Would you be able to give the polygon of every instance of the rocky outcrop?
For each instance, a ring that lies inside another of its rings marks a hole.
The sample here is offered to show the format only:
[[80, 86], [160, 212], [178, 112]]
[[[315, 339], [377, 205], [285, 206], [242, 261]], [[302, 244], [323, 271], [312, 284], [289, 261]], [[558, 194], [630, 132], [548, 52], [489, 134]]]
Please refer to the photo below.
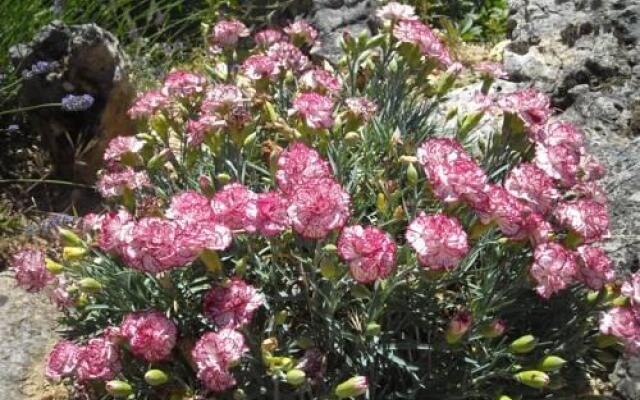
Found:
[[[640, 240], [640, 166], [640, 31], [640, 0], [511, 0], [510, 33], [511, 42], [504, 54], [504, 64], [512, 79], [524, 85], [531, 85], [551, 95], [555, 105], [562, 111], [560, 118], [574, 122], [584, 129], [592, 152], [604, 163], [609, 172], [605, 184], [610, 197], [612, 240], [607, 243], [606, 248], [622, 272], [634, 271], [639, 268]], [[622, 359], [611, 378], [618, 391], [628, 399], [640, 399], [640, 359]]]
[[364, 30], [370, 32], [374, 22], [373, 18], [375, 9], [375, 4], [374, 0], [313, 0], [311, 15], [309, 16], [310, 20], [319, 31], [319, 45], [312, 49], [313, 53], [327, 58], [333, 62], [337, 62], [340, 55], [340, 50], [338, 45], [338, 41], [340, 37], [344, 32], [348, 32], [353, 35], [357, 35]]
[[134, 125], [126, 114], [126, 109], [136, 91], [126, 75], [127, 59], [114, 35], [93, 24], [67, 26], [57, 21], [44, 27], [31, 42], [14, 46], [10, 51], [11, 61], [24, 78], [17, 98], [22, 107], [29, 107], [52, 103], [59, 103], [66, 95], [90, 95], [94, 100], [92, 106], [83, 111], [67, 112], [58, 107], [47, 107], [28, 112], [28, 123], [42, 138], [43, 144], [51, 154], [57, 176], [64, 179], [85, 182], [93, 182], [105, 145], [113, 136], [134, 134]]

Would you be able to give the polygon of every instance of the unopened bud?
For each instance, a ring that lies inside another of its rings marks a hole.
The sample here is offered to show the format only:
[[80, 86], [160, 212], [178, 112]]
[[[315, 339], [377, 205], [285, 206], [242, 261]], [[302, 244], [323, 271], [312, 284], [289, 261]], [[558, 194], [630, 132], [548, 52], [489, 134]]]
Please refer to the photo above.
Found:
[[320, 270], [322, 276], [326, 279], [330, 280], [334, 280], [338, 275], [338, 269], [335, 264], [329, 261], [325, 261], [321, 263]]
[[46, 258], [45, 261], [46, 269], [53, 274], [56, 275], [60, 274], [64, 269], [63, 265], [48, 258]]
[[410, 164], [415, 163], [418, 161], [417, 157], [413, 156], [404, 155], [402, 156], [401, 156], [397, 159], [403, 164]]
[[222, 264], [218, 255], [216, 251], [206, 249], [200, 254], [200, 259], [206, 267], [208, 271], [216, 275], [222, 272]]
[[293, 366], [293, 360], [288, 357], [267, 357], [266, 359], [267, 363], [272, 370], [282, 371], [286, 371], [290, 370]]
[[376, 198], [376, 206], [378, 210], [378, 211], [383, 212], [386, 210], [387, 202], [384, 193], [378, 193], [377, 197]]
[[355, 285], [351, 290], [351, 293], [354, 298], [363, 299], [368, 298], [372, 295], [371, 294], [370, 290], [365, 286], [361, 284], [357, 284], [359, 285]]
[[454, 318], [450, 321], [448, 329], [446, 333], [446, 339], [447, 343], [452, 344], [457, 343], [464, 335], [469, 329], [473, 321], [471, 314], [469, 312], [463, 311], [454, 316]]
[[503, 319], [499, 319], [492, 321], [489, 325], [484, 327], [481, 332], [482, 335], [487, 338], [495, 338], [501, 336], [505, 332], [506, 328], [506, 324]]
[[245, 400], [247, 397], [245, 391], [242, 389], [237, 389], [233, 391], [232, 396], [233, 400]]
[[220, 173], [216, 175], [216, 180], [222, 184], [226, 184], [227, 183], [231, 180], [231, 176], [229, 174], [225, 173]]
[[304, 384], [306, 381], [306, 376], [305, 372], [299, 369], [293, 369], [289, 371], [288, 371], [286, 375], [286, 382], [293, 386], [298, 386]]
[[275, 316], [275, 323], [278, 325], [283, 325], [286, 321], [287, 318], [289, 314], [287, 310], [280, 310]]
[[367, 336], [379, 336], [381, 332], [381, 327], [378, 323], [372, 322], [368, 324], [367, 324], [365, 332]]
[[513, 400], [512, 398], [506, 395], [500, 395], [497, 400]]
[[65, 244], [75, 246], [83, 246], [84, 244], [80, 237], [77, 234], [70, 230], [62, 228], [58, 228], [59, 232], [60, 235], [65, 243]]
[[405, 213], [403, 207], [399, 205], [394, 209], [393, 216], [394, 219], [399, 220], [403, 219], [405, 217]]
[[547, 355], [539, 362], [538, 367], [542, 371], [548, 372], [557, 370], [561, 368], [567, 361], [560, 357], [552, 355]]
[[531, 351], [535, 348], [537, 342], [536, 338], [532, 335], [525, 335], [513, 341], [510, 345], [510, 349], [512, 353], [519, 354], [523, 354], [527, 353]]
[[418, 173], [414, 165], [410, 164], [407, 166], [406, 175], [408, 183], [412, 186], [415, 186], [418, 180]]
[[147, 371], [144, 378], [147, 383], [152, 386], [159, 386], [164, 384], [168, 382], [169, 378], [167, 374], [161, 370], [157, 369], [152, 369]]
[[340, 384], [336, 387], [335, 392], [336, 396], [341, 399], [359, 396], [365, 394], [367, 390], [368, 386], [368, 379], [364, 376], [355, 376]]
[[530, 387], [534, 388], [539, 389], [543, 388], [549, 384], [550, 380], [549, 376], [545, 373], [541, 371], [533, 370], [523, 371], [516, 374], [514, 376], [519, 382]]
[[335, 253], [337, 250], [337, 246], [334, 244], [330, 244], [332, 243], [328, 244], [323, 247], [323, 251], [324, 251], [328, 253]]
[[357, 132], [353, 131], [349, 131], [351, 132], [346, 133], [344, 137], [346, 143], [353, 145], [357, 144], [361, 139], [361, 135]]
[[99, 291], [102, 287], [102, 285], [100, 282], [93, 278], [84, 278], [78, 282], [78, 284], [81, 290], [85, 292], [91, 293]]
[[277, 349], [278, 345], [278, 343], [277, 338], [273, 337], [265, 339], [264, 339], [261, 344], [261, 351], [264, 353], [272, 353]]
[[115, 397], [126, 397], [132, 394], [133, 390], [130, 384], [124, 381], [117, 380], [113, 380], [106, 383], [106, 391], [110, 394]]

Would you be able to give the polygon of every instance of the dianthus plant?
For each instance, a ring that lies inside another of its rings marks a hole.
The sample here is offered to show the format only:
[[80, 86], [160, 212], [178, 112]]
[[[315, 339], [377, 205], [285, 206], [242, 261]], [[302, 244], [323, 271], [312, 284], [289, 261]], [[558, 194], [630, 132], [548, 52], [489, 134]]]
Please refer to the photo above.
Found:
[[[215, 23], [205, 57], [168, 74], [159, 88], [141, 93], [128, 112], [141, 127], [138, 135], [114, 139], [108, 146], [96, 187], [106, 200], [104, 212], [84, 216], [76, 226], [61, 232], [66, 246], [59, 256], [32, 247], [16, 254], [13, 267], [19, 284], [31, 292], [46, 290], [61, 309], [62, 336], [47, 360], [46, 377], [67, 382], [77, 396], [177, 399], [214, 398], [331, 399], [363, 396], [368, 399], [555, 398], [589, 392], [589, 383], [604, 372], [616, 352], [640, 349], [640, 275], [621, 283], [599, 243], [609, 235], [606, 196], [599, 184], [604, 168], [587, 152], [584, 134], [573, 124], [555, 119], [548, 97], [529, 88], [509, 94], [491, 91], [492, 80], [505, 75], [498, 64], [463, 65], [455, 61], [438, 34], [416, 18], [411, 7], [390, 3], [379, 11], [380, 29], [376, 36], [345, 34], [340, 43], [343, 53], [336, 65], [310, 56], [318, 34], [307, 22], [297, 21], [282, 31], [270, 29], [252, 34], [239, 20]], [[461, 73], [484, 81], [468, 111], [444, 110], [442, 105]]]

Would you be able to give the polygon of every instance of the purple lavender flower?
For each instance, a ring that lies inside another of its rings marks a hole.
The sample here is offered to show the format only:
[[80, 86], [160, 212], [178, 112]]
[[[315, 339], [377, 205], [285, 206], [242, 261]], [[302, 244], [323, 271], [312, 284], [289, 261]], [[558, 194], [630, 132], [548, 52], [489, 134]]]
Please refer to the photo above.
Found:
[[75, 95], [69, 94], [63, 98], [61, 102], [61, 106], [64, 111], [73, 112], [84, 111], [90, 108], [93, 104], [95, 100], [91, 95], [87, 94], [79, 95]]

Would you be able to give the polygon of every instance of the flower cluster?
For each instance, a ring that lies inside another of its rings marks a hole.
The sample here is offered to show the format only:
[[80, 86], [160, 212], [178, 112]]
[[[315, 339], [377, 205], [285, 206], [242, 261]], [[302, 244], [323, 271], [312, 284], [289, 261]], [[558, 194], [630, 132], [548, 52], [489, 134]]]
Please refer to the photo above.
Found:
[[59, 380], [66, 377], [74, 377], [82, 382], [91, 381], [104, 381], [112, 379], [122, 370], [121, 355], [117, 345], [112, 338], [102, 337], [98, 337], [89, 340], [85, 345], [79, 346], [68, 341], [62, 341], [57, 343], [49, 355], [46, 364], [46, 373], [47, 377], [53, 380]]

